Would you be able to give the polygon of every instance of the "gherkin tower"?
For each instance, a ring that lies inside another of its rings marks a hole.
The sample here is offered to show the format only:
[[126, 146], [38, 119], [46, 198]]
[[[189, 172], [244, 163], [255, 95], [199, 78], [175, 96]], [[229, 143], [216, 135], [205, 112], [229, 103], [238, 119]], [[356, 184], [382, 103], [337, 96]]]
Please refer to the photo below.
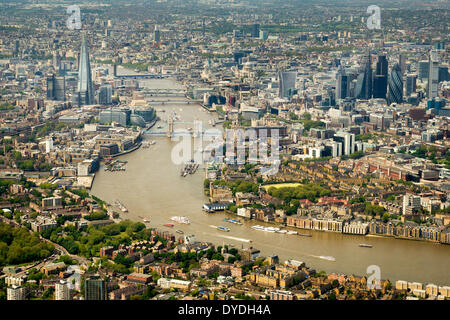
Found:
[[403, 79], [401, 69], [399, 64], [395, 64], [391, 71], [391, 72], [388, 83], [388, 105], [392, 104], [393, 103], [402, 103], [403, 99]]

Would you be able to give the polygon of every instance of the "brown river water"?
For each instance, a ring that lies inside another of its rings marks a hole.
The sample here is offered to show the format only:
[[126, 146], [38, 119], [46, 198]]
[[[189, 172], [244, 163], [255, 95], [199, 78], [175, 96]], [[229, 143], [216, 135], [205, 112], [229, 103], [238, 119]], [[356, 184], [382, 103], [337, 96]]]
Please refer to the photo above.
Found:
[[[178, 236], [175, 230], [179, 229], [201, 241], [209, 241], [217, 245], [231, 244], [238, 248], [252, 246], [260, 250], [263, 256], [278, 255], [281, 260], [293, 259], [303, 261], [310, 267], [321, 270], [346, 274], [367, 275], [366, 270], [369, 265], [380, 266], [382, 279], [415, 281], [440, 285], [450, 285], [450, 246], [425, 242], [393, 239], [381, 237], [344, 235], [339, 233], [312, 231], [298, 229], [299, 233], [310, 233], [312, 237], [265, 232], [251, 229], [251, 225], [264, 225], [264, 223], [253, 221], [247, 221], [241, 226], [222, 221], [229, 215], [222, 213], [206, 214], [201, 207], [208, 200], [203, 191], [203, 182], [205, 177], [204, 166], [200, 166], [196, 174], [180, 177], [181, 165], [175, 165], [171, 160], [172, 148], [178, 143], [163, 135], [145, 134], [145, 141], [156, 141], [155, 144], [120, 157], [120, 160], [127, 160], [126, 171], [116, 172], [103, 171], [103, 165], [95, 178], [91, 193], [112, 204], [119, 199], [129, 211], [121, 216], [128, 219], [143, 222], [143, 218], [150, 220], [147, 226], [169, 231]], [[167, 131], [165, 120], [175, 111], [180, 118], [179, 123], [175, 123], [175, 128], [194, 128], [193, 121], [200, 120], [206, 128], [210, 127], [209, 120], [218, 118], [216, 114], [205, 111], [199, 105], [185, 104], [186, 98], [160, 97], [172, 101], [162, 105], [153, 105], [158, 110], [167, 110], [157, 112], [161, 120], [151, 131]], [[181, 88], [180, 84], [168, 79], [142, 80], [143, 85], [152, 88]], [[190, 225], [178, 224], [169, 220], [174, 215], [189, 217]], [[215, 226], [227, 226], [231, 232], [218, 231]], [[320, 256], [333, 256], [335, 261], [325, 260]], [[359, 247], [360, 243], [371, 244], [372, 248]], [[166, 223], [176, 224], [173, 228], [162, 226]], [[173, 100], [183, 101], [176, 105]]]

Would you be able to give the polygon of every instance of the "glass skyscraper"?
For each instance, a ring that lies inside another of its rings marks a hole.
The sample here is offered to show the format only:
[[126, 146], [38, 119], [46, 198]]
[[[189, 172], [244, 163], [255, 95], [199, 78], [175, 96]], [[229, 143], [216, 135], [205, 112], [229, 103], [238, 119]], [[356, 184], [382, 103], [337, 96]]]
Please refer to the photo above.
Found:
[[361, 72], [357, 79], [356, 94], [358, 99], [363, 99], [367, 100], [372, 98], [372, 74], [371, 61], [371, 57], [370, 53], [362, 57], [363, 59], [361, 65]]
[[348, 95], [349, 97], [349, 77], [346, 73], [344, 69], [345, 68], [340, 67], [337, 74], [336, 95], [336, 100], [345, 99]]
[[96, 276], [91, 276], [85, 280], [85, 300], [107, 300], [107, 294], [106, 281], [100, 278], [99, 276], [95, 275]]
[[295, 91], [295, 86], [297, 73], [296, 71], [280, 71], [279, 74], [279, 97], [282, 98], [290, 98], [293, 94], [294, 89]]
[[373, 97], [375, 98], [379, 98], [386, 99], [387, 90], [388, 74], [388, 61], [386, 57], [386, 55], [379, 55], [376, 67], [376, 73], [374, 78], [373, 89]]
[[401, 103], [403, 100], [403, 78], [401, 69], [399, 64], [395, 64], [391, 71], [391, 72], [388, 83], [388, 103], [389, 105], [393, 103]]
[[85, 37], [83, 35], [81, 49], [79, 59], [78, 83], [78, 87], [75, 98], [75, 102], [77, 106], [89, 105], [94, 104], [94, 96], [92, 78], [90, 62], [89, 58], [89, 54], [86, 43]]
[[433, 98], [438, 97], [438, 93], [439, 73], [439, 56], [437, 51], [433, 49], [430, 53], [429, 60], [429, 68], [428, 81], [427, 90], [428, 98]]

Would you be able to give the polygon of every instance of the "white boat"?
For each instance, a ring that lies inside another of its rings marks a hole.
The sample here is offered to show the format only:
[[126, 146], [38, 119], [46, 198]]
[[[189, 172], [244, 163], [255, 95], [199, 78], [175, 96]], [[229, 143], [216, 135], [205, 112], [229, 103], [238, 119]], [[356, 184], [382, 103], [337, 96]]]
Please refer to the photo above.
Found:
[[293, 235], [297, 235], [299, 233], [296, 231], [289, 231], [291, 230], [287, 231], [287, 234]]
[[286, 234], [287, 234], [288, 231], [286, 230], [278, 230], [277, 233]]
[[264, 228], [264, 231], [271, 232], [277, 232], [281, 229], [280, 228], [272, 227], [268, 227]]
[[184, 224], [190, 224], [190, 222], [188, 218], [183, 216], [172, 216], [174, 217], [169, 218], [173, 221]]
[[254, 225], [256, 226], [252, 226], [251, 228], [257, 230], [264, 230], [264, 227], [259, 225]]
[[334, 257], [330, 256], [319, 256], [320, 259], [331, 261], [336, 261], [336, 259]]
[[147, 223], [151, 222], [147, 219], [144, 219], [142, 220], [146, 223]]
[[128, 209], [118, 200], [116, 200], [116, 205], [120, 208], [122, 212], [128, 212]]

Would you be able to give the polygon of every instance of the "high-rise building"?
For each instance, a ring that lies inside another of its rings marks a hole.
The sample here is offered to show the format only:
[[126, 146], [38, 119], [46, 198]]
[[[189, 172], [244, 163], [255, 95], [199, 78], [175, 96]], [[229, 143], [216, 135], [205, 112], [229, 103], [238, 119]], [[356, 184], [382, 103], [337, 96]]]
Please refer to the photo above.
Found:
[[388, 83], [388, 103], [389, 105], [393, 103], [401, 103], [403, 100], [403, 78], [401, 70], [399, 64], [395, 64], [391, 71], [391, 72]]
[[282, 98], [290, 98], [293, 94], [295, 88], [297, 73], [296, 71], [279, 71], [278, 78], [279, 76], [279, 97]]
[[7, 288], [7, 300], [25, 300], [26, 298], [26, 288], [21, 286], [14, 285], [12, 286]]
[[342, 154], [347, 155], [349, 155], [355, 152], [355, 134], [347, 132], [339, 132], [334, 135], [333, 140], [342, 144]]
[[89, 105], [94, 104], [94, 96], [92, 78], [90, 62], [89, 58], [89, 54], [86, 43], [85, 37], [83, 35], [81, 49], [79, 57], [78, 76], [78, 88], [76, 94], [74, 98], [74, 104], [78, 106]]
[[405, 75], [406, 69], [406, 62], [407, 58], [405, 53], [400, 53], [399, 58], [399, 64], [403, 75], [404, 73]]
[[428, 79], [429, 71], [429, 62], [425, 60], [421, 61], [419, 61], [418, 66], [418, 77], [422, 82], [424, 79]]
[[59, 280], [61, 281], [55, 284], [55, 300], [72, 300], [71, 290], [67, 281], [63, 280]]
[[450, 79], [449, 71], [447, 66], [441, 66], [439, 67], [438, 76], [438, 81], [439, 83], [445, 81], [449, 81]]
[[16, 40], [14, 43], [14, 54], [19, 54], [20, 48], [20, 44], [19, 40]]
[[374, 79], [373, 88], [373, 97], [375, 98], [379, 98], [386, 99], [387, 90], [388, 74], [388, 61], [386, 55], [379, 55], [376, 67], [376, 71]]
[[433, 98], [438, 97], [438, 93], [439, 73], [439, 55], [437, 51], [436, 50], [432, 50], [431, 52], [430, 50], [429, 61], [429, 68], [428, 81], [427, 90], [428, 98]]
[[416, 85], [417, 75], [415, 74], [407, 74], [406, 79], [406, 96], [410, 96], [412, 93], [416, 92]]
[[372, 83], [373, 79], [372, 78], [371, 57], [370, 53], [363, 56], [361, 64], [360, 72], [361, 72], [357, 79], [356, 92], [356, 97], [359, 99], [363, 99], [367, 100], [372, 98]]
[[53, 139], [54, 138], [50, 137], [46, 140], [45, 141], [45, 147], [46, 153], [48, 153], [52, 151], [53, 149]]
[[403, 197], [403, 215], [410, 215], [420, 209], [421, 205], [421, 200], [420, 196], [416, 196], [411, 194], [405, 194]]
[[98, 103], [103, 105], [107, 105], [112, 103], [112, 86], [110, 85], [103, 85], [99, 88], [98, 95]]
[[267, 40], [268, 38], [268, 31], [266, 31], [260, 30], [259, 35], [259, 39], [262, 40]]
[[47, 99], [51, 100], [62, 101], [66, 101], [66, 86], [65, 77], [63, 76], [58, 76], [52, 75], [47, 77]]
[[155, 25], [154, 34], [154, 42], [157, 46], [161, 41], [160, 31], [158, 25]]
[[346, 73], [344, 69], [345, 68], [340, 67], [337, 74], [336, 93], [336, 100], [344, 99], [349, 96], [349, 77]]
[[253, 24], [251, 30], [251, 37], [258, 38], [260, 33], [260, 25], [258, 24]]
[[113, 76], [116, 77], [117, 77], [117, 63], [114, 63], [113, 68]]
[[107, 296], [106, 281], [100, 278], [100, 276], [96, 275], [95, 276], [91, 276], [86, 279], [85, 282], [85, 300], [107, 300]]

